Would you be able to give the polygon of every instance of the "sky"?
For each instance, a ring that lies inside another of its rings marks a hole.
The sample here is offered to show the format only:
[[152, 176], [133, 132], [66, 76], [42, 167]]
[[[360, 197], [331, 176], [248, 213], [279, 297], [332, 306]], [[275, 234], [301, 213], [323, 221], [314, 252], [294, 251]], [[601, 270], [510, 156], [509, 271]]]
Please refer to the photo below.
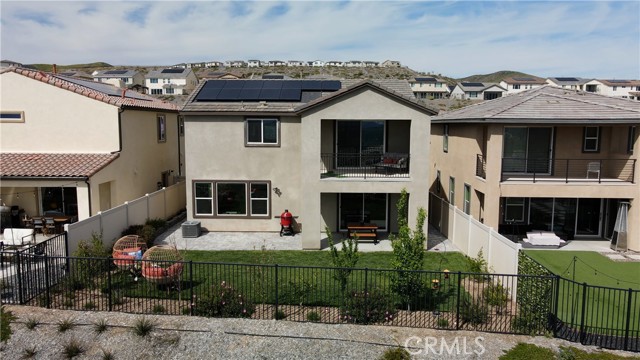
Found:
[[486, 74], [501, 70], [515, 70], [543, 77], [566, 76], [607, 79], [640, 79], [640, 1], [409, 1], [141, 1], [0, 1], [0, 58], [27, 64], [38, 63], [75, 64], [102, 61], [114, 65], [171, 65], [184, 62], [239, 60], [349, 60], [374, 61], [397, 60], [414, 70], [458, 78], [476, 74]]

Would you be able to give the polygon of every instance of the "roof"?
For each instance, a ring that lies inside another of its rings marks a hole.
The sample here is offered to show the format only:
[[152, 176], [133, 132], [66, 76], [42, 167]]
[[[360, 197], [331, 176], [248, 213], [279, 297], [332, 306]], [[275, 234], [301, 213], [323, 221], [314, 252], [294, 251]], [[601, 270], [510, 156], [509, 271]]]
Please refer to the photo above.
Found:
[[498, 84], [494, 83], [472, 82], [459, 82], [456, 86], [456, 87], [460, 87], [464, 92], [479, 92], [484, 91], [487, 89], [495, 86], [503, 90], [503, 91], [507, 91], [507, 90], [503, 88]]
[[445, 80], [431, 76], [419, 76], [409, 80], [410, 83], [418, 82], [423, 83], [434, 83], [438, 82], [442, 83], [446, 83], [446, 80]]
[[[284, 102], [280, 101], [276, 102], [272, 101], [253, 102], [249, 101], [214, 101], [200, 102], [194, 101], [200, 91], [205, 85], [207, 81], [223, 81], [221, 80], [209, 80], [201, 82], [189, 97], [182, 108], [182, 112], [216, 112], [239, 113], [291, 113], [295, 114], [301, 111], [307, 110], [310, 106], [314, 106], [359, 88], [367, 86], [376, 89], [394, 97], [406, 103], [419, 108], [432, 114], [436, 114], [437, 110], [430, 107], [415, 98], [407, 80], [387, 79], [381, 79], [379, 80], [340, 80], [341, 88], [333, 92], [322, 92], [319, 97], [315, 98], [311, 97], [302, 97], [308, 102]], [[304, 81], [302, 80], [283, 80], [286, 81]], [[259, 81], [257, 80], [244, 80], [247, 81]]]
[[95, 174], [116, 159], [120, 155], [116, 153], [9, 153], [0, 153], [0, 178], [80, 178], [89, 177]]
[[123, 78], [132, 77], [139, 73], [139, 72], [135, 70], [125, 69], [112, 69], [110, 70], [104, 70], [98, 71], [92, 76], [95, 78]]
[[610, 86], [640, 86], [640, 80], [597, 80], [600, 82], [605, 85]]
[[576, 90], [572, 90], [555, 87], [550, 84], [539, 87], [512, 95], [468, 106], [457, 110], [444, 113], [432, 118], [432, 122], [473, 122], [496, 123], [573, 123], [584, 124], [587, 120], [591, 123], [640, 123], [640, 102], [632, 100], [601, 95]]
[[12, 72], [53, 86], [85, 96], [89, 98], [122, 108], [150, 109], [168, 111], [177, 111], [178, 107], [171, 103], [167, 102], [133, 91], [127, 91], [109, 84], [80, 79], [67, 76], [20, 68], [8, 68], [0, 73]]
[[166, 69], [156, 70], [150, 71], [146, 76], [147, 79], [153, 78], [170, 79], [180, 79], [187, 78], [188, 74], [194, 72], [189, 68], [164, 68]]
[[577, 77], [551, 77], [547, 79], [549, 80], [556, 84], [561, 85], [581, 85], [585, 83], [590, 81], [590, 79], [581, 78]]
[[527, 77], [524, 76], [520, 77], [511, 77], [501, 80], [508, 84], [530, 84], [535, 85], [537, 84], [542, 85], [546, 84], [546, 80], [541, 78], [533, 77]]

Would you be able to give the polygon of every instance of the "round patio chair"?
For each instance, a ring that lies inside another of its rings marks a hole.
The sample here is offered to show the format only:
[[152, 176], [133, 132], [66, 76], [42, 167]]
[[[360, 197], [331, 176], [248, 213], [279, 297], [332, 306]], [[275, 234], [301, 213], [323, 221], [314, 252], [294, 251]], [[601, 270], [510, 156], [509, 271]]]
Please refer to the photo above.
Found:
[[147, 249], [146, 241], [142, 237], [135, 235], [126, 235], [116, 241], [113, 247], [112, 255], [114, 263], [119, 269], [125, 270], [133, 268], [136, 264], [136, 262], [142, 259], [144, 253]]
[[183, 269], [182, 256], [175, 246], [161, 245], [156, 245], [147, 250], [142, 257], [142, 276], [148, 281], [160, 285], [168, 284], [174, 282], [179, 282]]

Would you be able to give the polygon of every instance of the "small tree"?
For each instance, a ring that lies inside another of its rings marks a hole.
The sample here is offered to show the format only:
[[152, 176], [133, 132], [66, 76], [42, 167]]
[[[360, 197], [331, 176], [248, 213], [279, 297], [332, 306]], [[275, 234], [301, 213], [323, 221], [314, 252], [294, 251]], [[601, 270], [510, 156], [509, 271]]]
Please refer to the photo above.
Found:
[[394, 257], [392, 263], [392, 268], [396, 270], [392, 277], [392, 288], [409, 310], [412, 301], [423, 289], [423, 285], [420, 273], [414, 271], [423, 269], [424, 253], [424, 246], [426, 239], [423, 228], [426, 217], [426, 212], [423, 208], [419, 208], [416, 223], [416, 229], [412, 232], [409, 227], [408, 222], [408, 194], [404, 188], [397, 204], [399, 230], [397, 235], [392, 238], [392, 245]]
[[334, 243], [333, 236], [328, 227], [325, 227], [325, 231], [328, 238], [333, 265], [338, 269], [335, 270], [334, 277], [340, 284], [343, 294], [346, 290], [348, 278], [358, 261], [359, 257], [357, 239], [349, 238], [342, 242], [342, 247], [341, 251], [338, 251]]

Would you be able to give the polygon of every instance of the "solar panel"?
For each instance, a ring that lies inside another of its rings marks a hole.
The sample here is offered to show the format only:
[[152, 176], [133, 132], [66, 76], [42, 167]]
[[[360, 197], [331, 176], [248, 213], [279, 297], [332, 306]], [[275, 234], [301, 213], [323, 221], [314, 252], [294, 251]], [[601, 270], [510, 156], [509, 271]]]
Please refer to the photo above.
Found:
[[127, 73], [127, 70], [112, 70], [104, 72], [105, 75], [119, 75]]
[[322, 91], [335, 91], [341, 88], [341, 81], [299, 80], [207, 80], [196, 97], [194, 101], [280, 101], [299, 102], [305, 99], [313, 99], [319, 97]]
[[463, 81], [462, 86], [469, 87], [480, 87], [484, 86], [483, 83], [475, 82], [464, 82]]
[[163, 73], [181, 73], [185, 70], [183, 69], [164, 69], [160, 72]]
[[264, 79], [284, 79], [284, 75], [267, 75], [269, 74], [261, 76]]
[[318, 91], [322, 90], [322, 83], [321, 81], [313, 80], [304, 80], [303, 82], [302, 80], [301, 88], [304, 90], [318, 90]]
[[217, 99], [219, 92], [223, 89], [219, 88], [213, 88], [203, 87], [200, 91], [196, 97], [195, 101], [214, 101]]
[[260, 100], [269, 101], [279, 100], [280, 98], [280, 94], [281, 90], [279, 89], [275, 89], [263, 88], [260, 93]]
[[574, 81], [578, 81], [580, 80], [574, 77], [557, 77], [559, 78], [555, 78], [559, 81], [567, 82]]
[[257, 80], [255, 81], [244, 81], [244, 84], [243, 89], [262, 89], [263, 85], [264, 85], [264, 81]]
[[436, 79], [432, 77], [416, 77], [415, 80], [419, 82], [436, 82]]
[[263, 89], [281, 89], [283, 85], [283, 81], [280, 81], [274, 80], [272, 81], [264, 81]]
[[280, 97], [279, 100], [286, 101], [292, 101], [299, 102], [301, 98], [301, 90], [299, 89], [282, 89], [280, 93]]
[[331, 81], [322, 81], [322, 90], [325, 91], [336, 91], [340, 89], [341, 87], [341, 83], [342, 82], [333, 80]]
[[245, 88], [240, 91], [238, 98], [238, 100], [252, 101], [256, 101], [260, 100], [260, 95], [261, 89], [251, 88]]
[[287, 81], [283, 82], [282, 89], [302, 89], [302, 85], [303, 81], [295, 80], [291, 80], [293, 81]]
[[608, 82], [615, 83], [626, 83], [630, 81], [626, 80], [607, 80]]
[[239, 95], [240, 97], [241, 89], [233, 88], [224, 88], [222, 89], [221, 89], [217, 96], [217, 100], [240, 100]]
[[203, 87], [204, 88], [223, 88], [227, 81], [228, 80], [208, 80]]
[[520, 77], [518, 78], [513, 78], [514, 80], [519, 81], [535, 81], [535, 79], [527, 77]]

